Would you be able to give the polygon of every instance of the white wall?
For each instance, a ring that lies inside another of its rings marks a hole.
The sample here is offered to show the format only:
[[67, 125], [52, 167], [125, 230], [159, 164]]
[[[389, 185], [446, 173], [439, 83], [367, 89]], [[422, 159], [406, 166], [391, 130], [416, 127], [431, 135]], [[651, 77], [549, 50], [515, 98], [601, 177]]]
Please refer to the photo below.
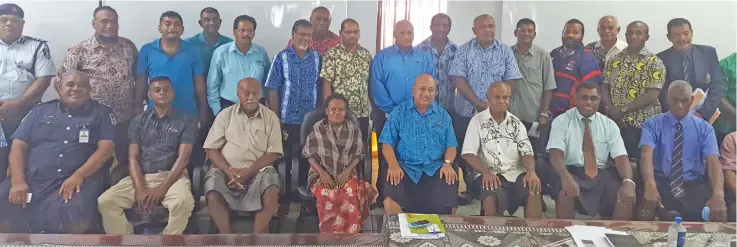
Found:
[[[516, 21], [527, 16], [538, 22], [536, 43], [548, 51], [560, 45], [560, 32], [565, 21], [571, 18], [577, 18], [584, 22], [587, 28], [584, 41], [589, 42], [598, 39], [595, 26], [601, 16], [609, 14], [617, 16], [622, 27], [619, 37], [624, 40], [624, 30], [629, 21], [640, 20], [650, 25], [650, 40], [647, 46], [655, 53], [671, 46], [665, 37], [667, 21], [674, 17], [684, 17], [692, 22], [694, 29], [694, 43], [716, 46], [719, 57], [725, 57], [735, 51], [737, 36], [737, 3], [730, 1], [709, 2], [653, 1], [637, 1], [638, 7], [634, 7], [635, 2], [591, 1], [585, 2], [549, 1], [461, 1], [449, 0], [446, 13], [454, 20], [449, 38], [459, 46], [474, 37], [471, 30], [473, 18], [481, 14], [489, 14], [495, 18], [497, 27], [496, 38], [510, 45], [515, 43], [513, 32]], [[178, 11], [183, 17], [185, 28], [184, 38], [189, 37], [202, 31], [197, 22], [200, 10], [208, 6], [215, 7], [220, 11], [223, 22], [220, 33], [232, 37], [232, 21], [237, 15], [246, 14], [253, 16], [259, 22], [254, 42], [265, 47], [271, 56], [285, 47], [290, 35], [293, 22], [301, 18], [308, 19], [312, 9], [317, 6], [324, 6], [332, 10], [331, 30], [338, 32], [341, 21], [348, 17], [357, 20], [361, 27], [361, 44], [374, 54], [376, 45], [377, 12], [378, 0], [295, 1], [114, 1], [106, 0], [103, 4], [112, 6], [119, 12], [120, 24], [120, 35], [134, 41], [139, 48], [144, 44], [152, 41], [160, 36], [157, 30], [158, 19], [161, 13], [168, 10]], [[93, 34], [91, 26], [92, 12], [99, 2], [94, 0], [78, 1], [18, 0], [18, 4], [24, 9], [26, 15], [25, 34], [47, 40], [55, 62], [59, 65], [70, 46]], [[58, 96], [51, 88], [44, 96], [45, 101]], [[414, 37], [419, 40], [428, 37]]]
[[736, 14], [737, 3], [733, 1], [695, 1], [691, 2], [677, 1], [639, 1], [635, 2], [589, 1], [563, 2], [553, 1], [505, 1], [504, 6], [502, 23], [504, 32], [503, 41], [508, 44], [513, 44], [517, 41], [512, 33], [518, 20], [525, 17], [533, 19], [537, 25], [537, 36], [534, 42], [548, 51], [561, 45], [560, 35], [565, 22], [573, 17], [582, 21], [585, 26], [584, 43], [599, 40], [596, 28], [599, 19], [605, 15], [613, 15], [618, 18], [621, 29], [618, 38], [625, 40], [626, 26], [633, 21], [638, 20], [645, 22], [650, 28], [650, 38], [646, 45], [651, 51], [656, 53], [669, 48], [671, 44], [666, 37], [668, 21], [673, 18], [680, 17], [688, 19], [692, 24], [694, 31], [693, 43], [707, 45], [715, 47], [720, 58], [725, 57], [735, 52], [737, 32]]
[[[24, 35], [35, 37], [41, 39], [47, 40], [55, 64], [59, 67], [66, 53], [68, 48], [85, 38], [89, 37], [94, 33], [91, 24], [93, 11], [98, 5], [98, 1], [87, 0], [89, 1], [22, 1], [16, 2], [24, 11], [25, 16]], [[56, 91], [51, 87], [43, 95], [43, 100], [50, 100], [58, 97]]]

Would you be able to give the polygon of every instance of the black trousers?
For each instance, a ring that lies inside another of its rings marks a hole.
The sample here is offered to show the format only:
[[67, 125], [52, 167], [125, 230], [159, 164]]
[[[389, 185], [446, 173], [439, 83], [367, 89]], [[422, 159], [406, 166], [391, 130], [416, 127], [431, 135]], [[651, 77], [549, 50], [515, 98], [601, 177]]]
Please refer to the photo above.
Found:
[[[386, 180], [387, 172], [388, 168], [383, 155], [383, 151], [382, 144], [378, 142], [377, 146], [378, 152], [378, 174], [376, 186], [379, 193], [376, 201], [380, 203], [383, 202], [385, 196], [384, 185], [381, 181]], [[381, 138], [382, 131], [386, 122], [386, 114], [377, 107], [374, 106], [372, 110], [373, 124], [373, 128], [376, 133], [377, 137], [377, 141]]]
[[220, 99], [221, 109], [224, 109], [235, 104], [235, 103], [228, 100], [226, 100], [222, 98]]
[[0, 183], [8, 176], [7, 172], [9, 165], [9, 158], [10, 148], [12, 145], [12, 140], [11, 138], [13, 134], [18, 127], [23, 118], [27, 115], [30, 110], [35, 104], [24, 108], [13, 114], [6, 116], [0, 121], [8, 146], [0, 148]]
[[371, 144], [369, 120], [369, 117], [363, 117], [359, 118], [358, 117], [359, 127], [361, 130], [362, 136], [362, 140], [364, 144], [364, 151], [365, 157], [363, 163], [359, 163], [357, 172], [361, 178], [362, 178], [366, 181], [371, 181]]
[[[536, 157], [543, 157], [546, 152], [546, 148], [548, 140], [550, 129], [549, 127], [541, 128], [538, 126], [539, 133], [539, 137], [529, 137], [531, 144], [533, 148], [533, 151]], [[522, 122], [528, 132], [532, 127], [532, 123], [522, 121]], [[552, 119], [548, 121], [552, 124]]]
[[621, 135], [623, 139], [626, 150], [629, 158], [637, 160], [639, 164], [640, 152], [639, 144], [642, 130], [643, 129], [630, 126], [626, 126], [628, 127], [620, 128]]
[[291, 175], [293, 159], [298, 159], [298, 171], [297, 175], [298, 181], [298, 186], [306, 186], [307, 178], [309, 168], [309, 164], [306, 159], [301, 157], [301, 147], [300, 143], [301, 125], [297, 124], [283, 124], [287, 136], [283, 143], [285, 170], [285, 184], [287, 189], [291, 189], [292, 176]]
[[465, 138], [466, 131], [470, 122], [471, 118], [467, 118], [459, 115], [455, 113], [450, 113], [451, 118], [458, 145], [458, 149], [455, 161], [453, 162], [459, 166], [462, 170], [467, 190], [471, 188], [472, 182], [472, 177], [473, 171], [471, 167], [463, 160], [461, 156], [463, 145]]

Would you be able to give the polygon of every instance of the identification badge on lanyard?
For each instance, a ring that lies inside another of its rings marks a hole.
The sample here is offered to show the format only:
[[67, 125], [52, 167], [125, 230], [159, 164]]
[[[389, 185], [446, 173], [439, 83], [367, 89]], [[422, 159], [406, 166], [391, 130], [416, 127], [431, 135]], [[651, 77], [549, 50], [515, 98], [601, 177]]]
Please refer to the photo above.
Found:
[[82, 129], [80, 129], [79, 134], [79, 143], [89, 143], [89, 138], [90, 132], [86, 125], [82, 126]]

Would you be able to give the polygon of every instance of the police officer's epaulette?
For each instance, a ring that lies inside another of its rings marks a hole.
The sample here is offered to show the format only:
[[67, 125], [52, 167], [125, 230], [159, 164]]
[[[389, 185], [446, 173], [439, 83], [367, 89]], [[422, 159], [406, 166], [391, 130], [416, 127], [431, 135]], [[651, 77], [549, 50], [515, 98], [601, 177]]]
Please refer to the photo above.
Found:
[[29, 36], [24, 36], [26, 39], [42, 43], [46, 43], [48, 41], [41, 39]]
[[49, 104], [58, 104], [60, 101], [60, 99], [52, 99], [54, 100], [44, 101], [46, 102], [41, 102], [37, 103], [34, 107], [36, 107]]

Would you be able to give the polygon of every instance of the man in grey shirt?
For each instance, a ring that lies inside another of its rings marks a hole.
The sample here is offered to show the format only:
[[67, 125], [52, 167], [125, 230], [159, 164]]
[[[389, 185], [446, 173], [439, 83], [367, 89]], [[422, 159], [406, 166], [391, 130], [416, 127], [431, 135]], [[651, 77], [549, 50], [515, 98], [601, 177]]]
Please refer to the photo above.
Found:
[[[550, 56], [546, 51], [532, 43], [536, 36], [536, 23], [530, 19], [525, 18], [518, 21], [514, 34], [517, 38], [517, 42], [512, 48], [516, 60], [522, 76], [521, 82], [516, 84], [509, 111], [520, 119], [529, 132], [534, 122], [539, 122], [539, 129], [546, 129], [551, 121], [548, 109], [552, 96], [552, 90], [556, 88], [552, 60]], [[545, 138], [531, 138], [531, 140], [535, 153], [541, 153], [539, 142], [545, 141]]]

